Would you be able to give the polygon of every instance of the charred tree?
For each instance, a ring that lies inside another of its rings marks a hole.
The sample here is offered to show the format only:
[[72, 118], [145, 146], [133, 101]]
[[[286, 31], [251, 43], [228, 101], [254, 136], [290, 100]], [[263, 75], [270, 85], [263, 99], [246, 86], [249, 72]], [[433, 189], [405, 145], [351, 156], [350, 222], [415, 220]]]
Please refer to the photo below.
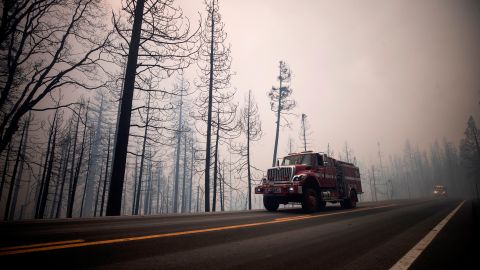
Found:
[[[188, 23], [184, 24], [183, 15], [181, 9], [173, 6], [173, 0], [153, 1], [146, 1], [142, 0], [132, 1], [124, 1], [123, 11], [127, 16], [127, 22], [123, 22], [119, 16], [113, 15], [113, 23], [120, 41], [118, 45], [119, 53], [122, 58], [127, 57], [127, 63], [120, 107], [120, 114], [118, 120], [118, 132], [116, 136], [111, 180], [107, 208], [107, 215], [120, 215], [128, 143], [129, 139], [131, 114], [134, 88], [137, 74], [146, 73], [153, 74], [157, 77], [169, 77], [176, 71], [188, 67], [196, 52], [195, 43], [196, 33], [190, 35], [190, 27]], [[127, 52], [122, 48], [128, 48]]]
[[248, 189], [247, 193], [248, 199], [248, 209], [251, 210], [252, 208], [251, 194], [252, 188], [251, 181], [252, 183], [252, 174], [251, 170], [252, 168], [250, 154], [251, 147], [251, 143], [260, 139], [262, 135], [262, 131], [261, 124], [258, 107], [252, 95], [250, 90], [247, 98], [245, 107], [241, 111], [239, 122], [239, 125], [243, 134], [244, 134], [246, 142], [245, 146], [241, 145], [238, 147], [236, 147], [236, 151], [242, 158], [241, 162], [237, 162], [238, 166], [238, 170], [243, 170], [246, 166], [247, 172], [247, 182]]
[[104, 15], [100, 0], [36, 0], [26, 1], [19, 1], [6, 1], [4, 7], [0, 28], [1, 35], [0, 42], [0, 58], [4, 60], [0, 74], [0, 89], [2, 89], [0, 97], [0, 153], [4, 150], [17, 131], [22, 117], [30, 111], [38, 108], [42, 101], [51, 96], [54, 92], [64, 88], [81, 88], [92, 89], [104, 86], [101, 64], [103, 62], [102, 55], [109, 41], [110, 34], [106, 29], [101, 19]]
[[186, 201], [187, 199], [186, 188], [187, 182], [186, 184], [187, 178], [186, 179], [187, 169], [187, 134], [184, 134], [184, 143], [183, 164], [182, 183], [182, 197], [181, 208], [181, 212], [184, 213], [186, 212]]
[[46, 170], [45, 178], [42, 184], [41, 193], [39, 199], [38, 209], [36, 217], [38, 219], [43, 219], [45, 213], [47, 200], [48, 198], [48, 193], [52, 176], [55, 155], [56, 145], [57, 134], [59, 129], [58, 125], [57, 110], [55, 113], [54, 120], [52, 124], [53, 135], [52, 142], [52, 147], [49, 156], [49, 158]]
[[[180, 165], [181, 147], [181, 142], [183, 126], [183, 92], [181, 93], [179, 104], [179, 110], [178, 127], [176, 137], [177, 137], [176, 148], [175, 153], [176, 151], [175, 168], [174, 190], [173, 201], [173, 211], [174, 213], [178, 213], [178, 200], [179, 194], [178, 196], [179, 184]], [[181, 85], [182, 91], [184, 86], [183, 82], [183, 78], [182, 80], [182, 87]]]
[[67, 143], [66, 150], [66, 156], [64, 160], [64, 164], [62, 169], [62, 173], [60, 183], [60, 192], [58, 197], [58, 201], [56, 207], [56, 213], [55, 217], [58, 218], [60, 217], [63, 200], [63, 193], [65, 186], [66, 178], [70, 156], [70, 152], [72, 144], [71, 141], [70, 126], [69, 124], [68, 134], [66, 140], [66, 145]]
[[140, 167], [136, 192], [136, 198], [135, 209], [134, 214], [137, 215], [139, 214], [140, 204], [140, 198], [142, 183], [143, 172], [145, 160], [148, 132], [150, 117], [150, 104], [151, 98], [150, 94], [148, 94], [148, 98], [146, 106], [146, 114], [144, 131], [143, 138], [141, 154], [140, 161]]
[[[86, 176], [84, 182], [83, 190], [82, 194], [82, 198], [80, 206], [80, 217], [83, 217], [83, 212], [85, 203], [86, 191], [87, 186], [88, 182], [90, 162], [87, 162]], [[92, 152], [92, 143], [93, 131], [89, 132], [91, 133], [89, 137], [89, 144], [88, 157], [88, 161], [91, 160]]]
[[270, 100], [271, 110], [276, 113], [276, 132], [273, 156], [272, 166], [275, 166], [277, 158], [277, 152], [279, 136], [280, 122], [282, 115], [293, 109], [296, 105], [295, 101], [290, 99], [291, 93], [292, 95], [292, 90], [288, 84], [291, 79], [291, 73], [290, 69], [284, 61], [280, 61], [279, 68], [279, 75], [277, 78], [279, 81], [279, 88], [273, 87], [269, 93]]
[[464, 133], [465, 137], [461, 140], [460, 145], [460, 153], [462, 165], [466, 170], [467, 176], [468, 178], [473, 179], [474, 193], [476, 198], [479, 199], [480, 195], [480, 143], [480, 134], [473, 117], [470, 116], [467, 123], [467, 127]]
[[1, 184], [0, 185], [0, 201], [1, 201], [3, 190], [6, 180], [7, 173], [9, 168], [9, 162], [11, 149], [12, 147], [10, 142], [7, 147], [7, 150], [3, 167]]
[[[80, 152], [75, 170], [73, 181], [69, 191], [69, 199], [67, 207], [67, 218], [71, 218], [73, 214], [73, 210], [78, 182], [84, 154], [86, 136], [88, 127], [87, 128], [88, 118], [89, 106], [88, 103], [86, 108], [85, 115], [83, 131], [82, 141], [81, 145]], [[87, 176], [85, 184], [85, 189], [83, 195], [85, 197], [87, 184], [88, 176]], [[82, 200], [81, 212], [83, 210], [83, 198]], [[91, 148], [89, 156], [91, 157], [91, 153], [92, 149]], [[83, 212], [81, 215], [82, 216]]]
[[104, 177], [101, 203], [100, 216], [103, 216], [105, 200], [106, 191], [107, 189], [108, 174], [110, 155], [110, 148], [111, 138], [110, 129], [108, 135], [107, 151], [107, 155], [105, 171], [105, 177]]
[[[209, 2], [205, 1], [207, 14], [205, 22], [205, 26], [202, 30], [201, 35], [202, 46], [200, 47], [199, 56], [200, 60], [198, 64], [200, 71], [200, 81], [196, 86], [201, 90], [199, 99], [197, 99], [197, 106], [200, 107], [200, 115], [197, 117], [204, 122], [206, 126], [205, 169], [204, 177], [205, 193], [205, 211], [210, 212], [210, 180], [211, 174], [210, 169], [212, 165], [211, 160], [212, 154], [212, 129], [213, 123], [212, 114], [214, 114], [215, 107], [214, 102], [224, 103], [220, 100], [229, 100], [233, 94], [225, 93], [221, 91], [229, 88], [231, 75], [230, 67], [231, 63], [230, 46], [226, 44], [227, 33], [226, 34], [219, 10], [218, 0], [213, 0]], [[213, 196], [215, 197], [216, 190], [213, 190]], [[212, 203], [215, 204], [215, 198]], [[216, 177], [215, 171], [213, 176]], [[216, 186], [214, 181], [214, 187]]]
[[27, 155], [26, 151], [27, 149], [27, 141], [29, 137], [29, 132], [30, 124], [32, 120], [32, 118], [31, 114], [29, 114], [26, 121], [25, 133], [25, 137], [23, 140], [23, 144], [21, 154], [19, 170], [18, 182], [15, 187], [14, 193], [12, 198], [11, 209], [11, 213], [9, 219], [9, 220], [13, 220], [15, 216], [16, 207], [18, 199], [18, 195], [20, 190], [20, 183], [23, 179], [24, 167], [25, 161], [26, 163]]
[[10, 215], [12, 199], [13, 191], [15, 186], [19, 184], [16, 183], [16, 177], [19, 163], [21, 158], [22, 148], [24, 145], [23, 141], [24, 141], [25, 134], [27, 129], [27, 122], [25, 122], [18, 148], [17, 155], [12, 175], [9, 188], [5, 210], [4, 221], [6, 221], [10, 219]]

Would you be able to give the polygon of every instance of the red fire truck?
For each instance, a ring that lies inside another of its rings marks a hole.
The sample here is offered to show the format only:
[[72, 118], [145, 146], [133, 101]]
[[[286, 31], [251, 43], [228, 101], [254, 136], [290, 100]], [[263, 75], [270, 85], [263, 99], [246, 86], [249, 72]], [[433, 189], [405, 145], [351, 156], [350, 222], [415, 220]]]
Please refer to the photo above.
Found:
[[301, 203], [303, 210], [307, 212], [313, 212], [325, 208], [326, 202], [335, 203], [340, 203], [343, 208], [355, 208], [358, 201], [358, 194], [364, 193], [362, 191], [359, 169], [353, 164], [337, 160], [323, 153], [315, 153], [311, 151], [293, 153], [288, 155], [281, 159], [281, 163], [277, 160], [277, 166], [267, 170], [267, 177], [262, 179], [262, 184], [254, 189], [256, 194], [263, 194], [263, 201], [265, 208], [269, 211], [276, 211], [280, 204], [287, 204], [291, 202], [296, 202]]

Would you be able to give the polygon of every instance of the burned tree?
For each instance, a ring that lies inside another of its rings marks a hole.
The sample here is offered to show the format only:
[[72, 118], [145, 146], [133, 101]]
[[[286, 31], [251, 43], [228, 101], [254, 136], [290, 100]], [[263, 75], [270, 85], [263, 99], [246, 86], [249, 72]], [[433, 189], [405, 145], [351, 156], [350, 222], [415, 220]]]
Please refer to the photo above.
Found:
[[[230, 45], [226, 43], [227, 34], [224, 30], [224, 24], [219, 9], [218, 0], [213, 0], [209, 2], [205, 1], [207, 15], [204, 28], [202, 29], [201, 36], [202, 45], [199, 51], [199, 60], [198, 65], [200, 72], [200, 80], [196, 86], [201, 90], [200, 96], [197, 100], [197, 106], [201, 108], [199, 117], [206, 125], [205, 171], [205, 211], [210, 212], [210, 179], [211, 175], [210, 170], [211, 166], [212, 130], [214, 118], [217, 118], [217, 133], [220, 133], [220, 114], [225, 112], [230, 113], [226, 111], [221, 112], [220, 106], [216, 107], [217, 113], [214, 112], [215, 108], [214, 103], [220, 104], [228, 102], [234, 94], [221, 91], [229, 88], [231, 75], [230, 67], [231, 63], [230, 49]], [[217, 173], [216, 169], [218, 157], [218, 140], [219, 136], [217, 136], [215, 151], [214, 178], [216, 177]], [[229, 119], [224, 119], [223, 123], [231, 121]], [[214, 198], [217, 191], [214, 189]], [[213, 203], [215, 204], [215, 198]]]
[[47, 146], [47, 153], [45, 161], [45, 165], [43, 169], [43, 173], [41, 183], [39, 195], [36, 205], [36, 211], [35, 218], [40, 219], [44, 218], [46, 208], [47, 198], [49, 193], [49, 189], [52, 177], [53, 168], [55, 159], [56, 144], [59, 127], [59, 113], [56, 109], [50, 128], [49, 137], [49, 142]]
[[475, 194], [478, 200], [480, 192], [480, 189], [478, 180], [480, 176], [480, 134], [475, 122], [471, 115], [468, 120], [467, 127], [464, 133], [465, 137], [461, 140], [460, 145], [460, 154], [463, 166], [467, 172], [467, 176], [472, 179], [475, 179], [473, 183], [475, 190]]
[[[78, 182], [80, 176], [80, 172], [82, 165], [83, 158], [85, 149], [85, 145], [88, 126], [87, 128], [88, 118], [89, 104], [87, 104], [85, 112], [85, 116], [83, 122], [84, 122], [82, 140], [80, 148], [80, 153], [76, 163], [76, 166], [73, 174], [71, 174], [70, 182], [68, 198], [67, 203], [67, 217], [70, 218], [73, 216], [73, 210]], [[88, 177], [88, 168], [87, 171], [87, 176], [85, 179], [85, 187], [82, 198], [86, 197], [85, 196]], [[82, 200], [81, 211], [83, 210], [83, 199]], [[72, 161], [72, 165], [71, 169], [73, 170], [74, 161]], [[81, 120], [77, 117], [77, 121]], [[89, 156], [89, 160], [91, 159], [91, 155]], [[90, 154], [91, 154], [91, 146], [90, 148]], [[75, 153], [73, 158], [75, 159]], [[81, 110], [79, 110], [80, 115]], [[75, 128], [78, 130], [78, 127]], [[82, 216], [82, 214], [79, 215]]]
[[122, 11], [126, 18], [119, 14], [113, 15], [113, 22], [119, 41], [117, 45], [118, 57], [127, 58], [127, 63], [120, 107], [120, 113], [118, 121], [118, 130], [115, 142], [115, 149], [107, 208], [107, 215], [120, 215], [128, 143], [130, 131], [130, 124], [132, 105], [136, 76], [143, 73], [153, 74], [158, 78], [170, 77], [174, 72], [184, 69], [189, 66], [196, 53], [196, 31], [192, 35], [189, 22], [184, 19], [181, 9], [174, 6], [173, 0], [153, 1], [139, 0], [135, 1], [125, 0], [123, 4]]
[[261, 124], [260, 119], [258, 107], [254, 99], [251, 95], [251, 91], [249, 90], [248, 98], [247, 98], [245, 106], [240, 113], [240, 117], [239, 121], [241, 130], [245, 137], [246, 145], [244, 146], [241, 144], [237, 149], [237, 153], [239, 153], [242, 159], [242, 160], [236, 164], [240, 164], [236, 167], [241, 171], [246, 167], [247, 171], [248, 189], [248, 209], [251, 210], [252, 208], [251, 196], [252, 182], [252, 175], [251, 170], [252, 168], [250, 155], [251, 145], [252, 141], [257, 141], [261, 138], [262, 134]]
[[292, 90], [289, 85], [291, 78], [291, 73], [290, 69], [284, 61], [280, 61], [279, 68], [279, 75], [277, 78], [279, 81], [279, 87], [272, 87], [269, 93], [270, 102], [271, 110], [276, 113], [276, 132], [273, 156], [272, 166], [275, 166], [277, 158], [277, 152], [280, 126], [280, 122], [282, 115], [293, 109], [296, 105], [295, 101], [290, 99], [291, 93], [292, 95]]
[[135, 204], [134, 215], [138, 215], [139, 214], [140, 204], [140, 194], [141, 190], [143, 173], [145, 160], [147, 142], [149, 126], [150, 124], [151, 118], [150, 114], [151, 112], [150, 107], [151, 109], [151, 97], [150, 93], [147, 93], [148, 97], [148, 98], [145, 110], [146, 110], [146, 116], [144, 121], [145, 123], [144, 130], [144, 134], [142, 140], [140, 160], [140, 168], [139, 175], [138, 179], [135, 180], [139, 182], [137, 182], [135, 199]]
[[109, 40], [109, 34], [102, 22], [103, 11], [100, 0], [68, 0], [64, 1], [50, 0], [34, 0], [32, 1], [9, 1], [3, 2], [3, 14], [0, 27], [1, 36], [0, 43], [0, 62], [2, 67], [0, 73], [0, 152], [3, 152], [19, 128], [19, 124], [23, 116], [33, 109], [37, 108], [41, 101], [56, 91], [67, 88], [71, 89], [78, 88], [94, 89], [103, 86], [102, 74], [103, 70], [100, 66], [103, 62], [102, 55]]
[[310, 139], [312, 135], [312, 132], [310, 131], [310, 127], [309, 123], [307, 119], [307, 115], [303, 113], [302, 112], [301, 118], [301, 122], [300, 139], [302, 141], [303, 147], [303, 151], [307, 151], [307, 150], [311, 143], [311, 141]]

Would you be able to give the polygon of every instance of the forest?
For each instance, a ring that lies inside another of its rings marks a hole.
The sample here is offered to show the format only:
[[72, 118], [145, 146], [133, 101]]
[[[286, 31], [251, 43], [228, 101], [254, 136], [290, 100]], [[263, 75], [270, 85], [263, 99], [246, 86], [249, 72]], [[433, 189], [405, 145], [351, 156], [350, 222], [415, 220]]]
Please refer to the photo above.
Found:
[[[302, 121], [297, 148], [289, 141], [290, 152], [309, 150], [323, 151], [336, 158], [354, 163], [360, 167], [364, 192], [360, 201], [407, 199], [431, 196], [433, 185], [443, 184], [452, 197], [480, 197], [480, 137], [474, 117], [465, 118], [464, 138], [460, 141], [438, 140], [432, 138], [430, 149], [423, 149], [405, 138], [403, 154], [384, 155], [379, 141], [375, 161], [358, 160], [349, 144], [336, 153], [331, 149], [309, 149], [309, 141], [316, 135], [309, 131], [309, 122], [316, 116], [301, 113], [301, 120], [290, 113], [296, 108], [295, 96], [291, 87], [291, 69], [285, 61], [271, 64], [278, 68], [278, 78], [271, 78], [273, 88], [256, 90], [269, 97], [270, 104], [257, 104], [255, 96], [256, 91], [236, 88], [232, 83], [233, 75], [231, 50], [235, 49], [229, 42], [218, 0], [206, 0], [198, 21], [186, 17], [174, 0], [122, 0], [122, 9], [111, 11], [99, 0], [21, 0], [2, 2], [0, 33], [0, 215], [3, 220], [46, 219], [84, 217], [249, 210], [263, 208], [260, 196], [254, 196], [252, 189], [259, 184], [267, 169], [254, 164], [251, 157], [265, 130], [276, 131], [276, 140], [268, 143], [273, 146], [273, 165], [280, 156], [277, 152], [280, 129], [290, 119]], [[260, 116], [263, 107], [269, 108], [276, 123], [261, 123]]]

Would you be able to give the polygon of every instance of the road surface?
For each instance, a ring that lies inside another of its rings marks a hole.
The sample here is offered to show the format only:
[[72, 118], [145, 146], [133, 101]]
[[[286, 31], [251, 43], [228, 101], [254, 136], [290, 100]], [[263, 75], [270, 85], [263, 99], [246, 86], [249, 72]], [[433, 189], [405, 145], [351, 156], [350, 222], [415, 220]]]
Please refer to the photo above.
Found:
[[472, 202], [454, 199], [429, 199], [418, 200], [386, 201], [371, 203], [360, 203], [356, 209], [345, 210], [335, 205], [328, 205], [324, 211], [312, 214], [305, 214], [299, 209], [282, 209], [275, 213], [258, 210], [254, 211], [133, 217], [106, 217], [102, 218], [0, 223], [0, 265], [11, 265], [16, 267], [11, 269], [23, 269], [32, 263], [40, 269], [139, 269], [389, 269], [401, 259], [453, 211], [457, 210], [420, 255], [411, 262], [411, 269], [467, 269], [478, 251], [473, 244], [475, 240]]

